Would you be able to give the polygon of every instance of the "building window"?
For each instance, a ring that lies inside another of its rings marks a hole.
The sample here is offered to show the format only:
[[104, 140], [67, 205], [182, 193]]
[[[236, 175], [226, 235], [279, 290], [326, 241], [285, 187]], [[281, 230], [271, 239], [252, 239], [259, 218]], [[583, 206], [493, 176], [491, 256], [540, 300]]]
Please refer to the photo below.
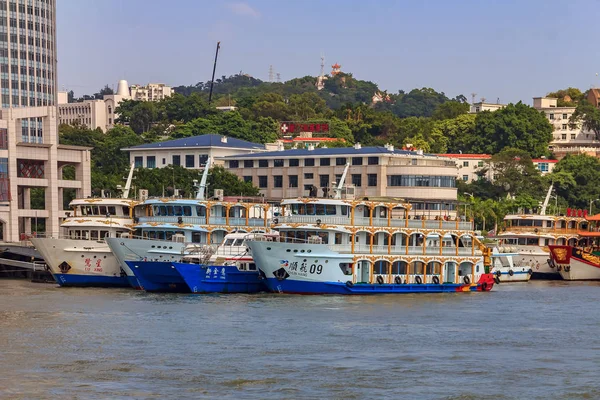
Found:
[[281, 175], [275, 175], [273, 176], [274, 182], [274, 187], [277, 188], [282, 188], [283, 186], [283, 176]]
[[378, 165], [379, 163], [379, 157], [368, 157], [368, 165]]
[[267, 176], [259, 176], [259, 188], [267, 188], [268, 184], [268, 181]]
[[7, 129], [3, 128], [0, 128], [0, 149], [8, 149], [8, 138]]
[[484, 166], [484, 162], [483, 161], [479, 161], [477, 166], [479, 167], [483, 167]]
[[304, 179], [312, 179], [314, 178], [314, 174], [312, 173], [304, 173]]
[[295, 167], [299, 166], [299, 159], [289, 159], [288, 163], [289, 165], [289, 167]]
[[229, 168], [238, 168], [239, 166], [239, 161], [237, 160], [230, 160], [229, 163]]
[[448, 187], [452, 188], [456, 187], [456, 176], [445, 176], [423, 175], [388, 175], [388, 186], [422, 187]]
[[134, 158], [135, 168], [142, 168], [143, 166], [143, 157], [141, 156], [137, 156]]
[[185, 164], [186, 168], [194, 168], [195, 164], [195, 156], [193, 155], [186, 155], [185, 158]]
[[284, 165], [284, 160], [282, 159], [274, 159], [273, 166], [276, 167], [283, 167]]
[[361, 187], [362, 179], [362, 175], [360, 174], [352, 174], [352, 184], [356, 187]]
[[468, 181], [468, 175], [463, 175], [463, 181], [466, 181], [464, 182]]
[[352, 164], [353, 166], [358, 165], [362, 165], [363, 159], [362, 157], [352, 157]]
[[243, 178], [244, 182], [251, 183], [252, 183], [253, 179], [252, 180], [252, 176], [244, 176]]
[[567, 134], [565, 133], [564, 132], [561, 136], [562, 140], [566, 140], [567, 138]]
[[368, 179], [368, 186], [371, 187], [376, 187], [377, 185], [377, 174], [369, 174], [367, 175]]
[[254, 160], [244, 160], [244, 168], [253, 168], [254, 166]]
[[259, 160], [259, 167], [262, 168], [267, 168], [268, 166], [268, 160]]
[[206, 154], [200, 154], [199, 157], [199, 167], [205, 166], [208, 160], [208, 155]]
[[549, 114], [549, 119], [552, 120], [554, 120], [554, 114], [552, 113]]
[[468, 167], [469, 166], [469, 162], [467, 161], [463, 161], [463, 167]]
[[181, 159], [180, 155], [173, 155], [172, 158], [172, 165], [175, 166], [180, 166], [181, 164]]
[[146, 163], [147, 168], [156, 168], [156, 163], [155, 156], [147, 156]]
[[562, 124], [562, 128], [563, 130], [567, 130], [567, 124]]
[[323, 188], [328, 188], [329, 186], [329, 175], [320, 175], [320, 187]]
[[321, 158], [320, 161], [320, 166], [330, 166], [330, 159], [328, 158]]
[[315, 165], [315, 161], [314, 158], [308, 158], [304, 160], [304, 166], [308, 167], [309, 166], [311, 167]]
[[166, 165], [166, 158], [162, 158], [162, 165]]
[[568, 117], [568, 116], [565, 112], [562, 116], [563, 119], [567, 119]]
[[298, 186], [298, 175], [289, 175], [288, 177], [289, 183], [289, 187], [292, 188], [297, 188]]
[[346, 164], [347, 160], [347, 159], [342, 157], [338, 157], [337, 159], [336, 157], [336, 165], [339, 166], [344, 166]]
[[544, 172], [548, 172], [549, 168], [549, 164], [547, 163], [538, 163], [537, 168], [538, 166], [539, 171]]
[[571, 140], [575, 140], [576, 139], [576, 135], [577, 134], [574, 133], [570, 134], [570, 136]]

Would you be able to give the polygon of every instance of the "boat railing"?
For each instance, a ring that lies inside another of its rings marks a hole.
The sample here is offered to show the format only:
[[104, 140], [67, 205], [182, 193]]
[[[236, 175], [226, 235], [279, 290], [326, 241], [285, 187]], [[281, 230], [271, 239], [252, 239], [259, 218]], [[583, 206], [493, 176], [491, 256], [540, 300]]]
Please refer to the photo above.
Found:
[[373, 217], [355, 216], [353, 220], [350, 216], [305, 215], [290, 215], [292, 216], [277, 217], [277, 222], [273, 221], [275, 223], [289, 223], [324, 224], [347, 226], [363, 226], [386, 227], [397, 227], [454, 230], [473, 230], [473, 223], [469, 221], [450, 220], [440, 219], [412, 219], [379, 217]]
[[516, 232], [539, 233], [544, 233], [565, 234], [578, 234], [578, 228], [556, 228], [550, 227], [528, 226], [510, 226], [506, 228], [506, 232]]
[[[208, 219], [208, 225], [219, 225], [240, 226], [267, 226], [271, 223], [268, 219], [265, 225], [265, 219], [252, 217], [247, 219], [244, 217], [226, 217], [210, 216]], [[138, 223], [152, 223], [154, 222], [180, 224], [178, 223], [198, 225], [207, 225], [207, 217], [176, 216], [145, 216], [143, 217], [138, 217]]]

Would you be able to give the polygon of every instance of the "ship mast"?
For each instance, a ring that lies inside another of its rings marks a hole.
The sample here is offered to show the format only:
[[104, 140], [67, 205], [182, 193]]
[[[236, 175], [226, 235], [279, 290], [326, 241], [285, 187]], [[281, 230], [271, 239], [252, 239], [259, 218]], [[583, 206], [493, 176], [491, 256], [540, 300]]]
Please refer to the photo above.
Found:
[[336, 199], [341, 199], [342, 190], [349, 168], [350, 164], [346, 163], [343, 173], [338, 184], [336, 188], [334, 188], [334, 194], [333, 198]]
[[128, 198], [132, 182], [134, 170], [135, 168], [135, 163], [132, 163], [130, 167], [129, 175], [128, 176], [124, 190], [122, 196], [122, 198]]
[[209, 156], [206, 163], [201, 180], [197, 194], [196, 199], [199, 200], [205, 200], [205, 194], [206, 184], [208, 176], [208, 173], [212, 163], [212, 158]]
[[549, 188], [546, 196], [541, 209], [540, 211], [540, 215], [545, 215], [546, 213], [546, 209], [550, 199], [551, 193], [553, 188], [553, 184], [551, 184]]

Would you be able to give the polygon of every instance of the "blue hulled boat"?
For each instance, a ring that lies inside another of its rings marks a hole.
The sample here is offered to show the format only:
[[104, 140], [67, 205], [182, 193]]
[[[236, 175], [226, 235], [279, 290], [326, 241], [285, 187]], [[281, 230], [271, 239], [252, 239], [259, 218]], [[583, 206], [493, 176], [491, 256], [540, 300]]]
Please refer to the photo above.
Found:
[[256, 267], [253, 263], [247, 263], [243, 270], [238, 265], [230, 265], [216, 266], [185, 263], [171, 263], [179, 273], [188, 286], [192, 293], [254, 293], [266, 291], [265, 281], [260, 275]]
[[165, 292], [188, 293], [190, 289], [176, 269], [172, 266], [170, 262], [154, 261], [125, 261], [134, 274], [139, 284], [143, 290], [150, 292]]

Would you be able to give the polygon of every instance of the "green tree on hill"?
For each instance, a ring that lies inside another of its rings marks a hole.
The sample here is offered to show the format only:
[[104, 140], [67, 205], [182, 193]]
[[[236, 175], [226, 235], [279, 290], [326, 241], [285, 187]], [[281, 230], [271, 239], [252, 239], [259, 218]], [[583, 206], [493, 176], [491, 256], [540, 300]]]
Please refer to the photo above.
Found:
[[600, 139], [600, 109], [597, 108], [592, 104], [584, 100], [580, 102], [575, 111], [570, 118], [569, 123], [572, 129], [576, 129], [580, 123], [585, 129], [594, 132], [596, 139]]

